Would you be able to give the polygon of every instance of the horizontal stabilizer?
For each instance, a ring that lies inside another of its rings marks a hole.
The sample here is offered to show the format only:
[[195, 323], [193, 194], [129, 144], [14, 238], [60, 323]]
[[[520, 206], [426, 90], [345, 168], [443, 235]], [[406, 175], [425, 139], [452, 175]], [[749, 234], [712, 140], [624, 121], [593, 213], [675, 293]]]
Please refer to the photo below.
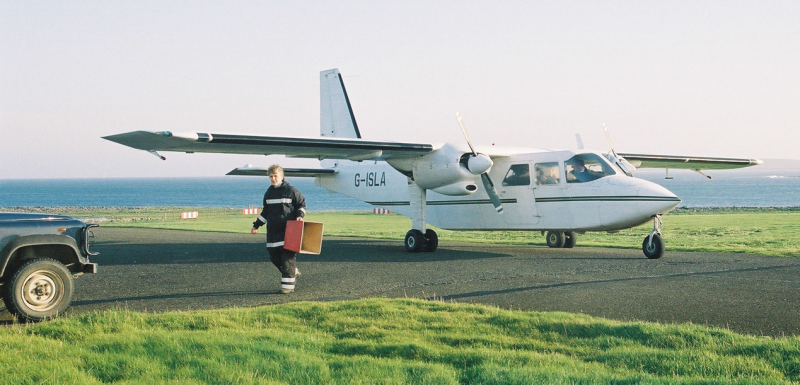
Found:
[[[284, 175], [288, 177], [313, 177], [323, 175], [335, 174], [336, 170], [332, 169], [310, 168], [283, 168]], [[268, 176], [268, 167], [254, 167], [250, 165], [246, 165], [246, 166], [234, 169], [225, 175], [259, 176]]]

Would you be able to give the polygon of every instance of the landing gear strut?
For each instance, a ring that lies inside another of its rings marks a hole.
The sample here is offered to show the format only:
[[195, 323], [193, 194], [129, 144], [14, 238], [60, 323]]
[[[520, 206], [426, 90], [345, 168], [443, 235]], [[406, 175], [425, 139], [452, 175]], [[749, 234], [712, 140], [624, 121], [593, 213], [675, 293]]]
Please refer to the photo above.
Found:
[[661, 233], [661, 228], [663, 224], [661, 219], [661, 215], [654, 215], [653, 220], [654, 224], [653, 229], [649, 235], [645, 237], [642, 245], [642, 249], [646, 257], [650, 259], [658, 259], [663, 255], [665, 248]]

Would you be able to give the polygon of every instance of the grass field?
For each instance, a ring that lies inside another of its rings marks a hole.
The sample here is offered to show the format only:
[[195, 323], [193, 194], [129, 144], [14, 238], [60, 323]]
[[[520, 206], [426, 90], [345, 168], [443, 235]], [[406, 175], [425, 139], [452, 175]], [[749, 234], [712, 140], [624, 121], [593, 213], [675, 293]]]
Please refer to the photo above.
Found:
[[[667, 250], [682, 251], [735, 252], [792, 257], [800, 256], [800, 208], [785, 209], [719, 209], [679, 210], [664, 217], [664, 226], [662, 230]], [[60, 209], [67, 214], [80, 217], [103, 219], [102, 226], [142, 227], [200, 231], [249, 232], [255, 215], [242, 215], [240, 209], [140, 208], [115, 209]], [[370, 213], [348, 212], [310, 212], [306, 219], [325, 223], [326, 236], [346, 236], [402, 240], [410, 225], [410, 219], [399, 215], [377, 215]], [[496, 231], [488, 232], [437, 230], [441, 242], [471, 242], [544, 245], [546, 240], [538, 231]], [[640, 249], [643, 238], [653, 229], [651, 223], [616, 233], [586, 233], [578, 237], [578, 246], [610, 247]], [[180, 220], [180, 211], [199, 211], [199, 218], [192, 220]]]
[[150, 314], [121, 311], [104, 311], [33, 325], [0, 329], [0, 370], [3, 384], [48, 383], [85, 384], [107, 382], [146, 383], [260, 383], [325, 384], [329, 383], [426, 384], [641, 383], [788, 383], [800, 381], [800, 337], [773, 338], [744, 336], [724, 330], [691, 325], [664, 325], [649, 323], [623, 323], [573, 314], [510, 311], [491, 307], [416, 300], [365, 299], [352, 301], [319, 303], [301, 302], [256, 308]]
[[[133, 383], [331, 383], [429, 384], [632, 383], [661, 383], [752, 384], [800, 382], [800, 335], [779, 338], [747, 336], [724, 330], [688, 324], [670, 325], [641, 322], [619, 322], [576, 314], [511, 311], [493, 307], [407, 299], [366, 299], [340, 302], [300, 302], [255, 308], [149, 314], [120, 310], [95, 312], [38, 324], [14, 324], [0, 330], [0, 371], [3, 384], [50, 383], [80, 384], [114, 382]], [[737, 252], [797, 257], [800, 210], [735, 210], [684, 211], [666, 217], [664, 231], [668, 249]], [[180, 208], [132, 208], [124, 209], [55, 209], [71, 216], [100, 219], [103, 226], [124, 226], [207, 231], [248, 232], [254, 217], [231, 209], [202, 209], [198, 220], [179, 220]], [[310, 213], [307, 219], [325, 223], [325, 235], [401, 239], [409, 227], [409, 219], [400, 216], [351, 213]], [[441, 230], [440, 241], [545, 244], [539, 232], [453, 232]], [[580, 237], [578, 246], [639, 248], [648, 226], [612, 234], [587, 234]]]

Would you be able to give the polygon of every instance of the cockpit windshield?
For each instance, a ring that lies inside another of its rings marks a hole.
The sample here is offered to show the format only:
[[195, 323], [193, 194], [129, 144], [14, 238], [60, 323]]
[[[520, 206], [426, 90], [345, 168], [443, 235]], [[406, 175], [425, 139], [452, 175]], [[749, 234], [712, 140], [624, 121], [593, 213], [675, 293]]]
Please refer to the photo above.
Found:
[[565, 162], [566, 178], [568, 183], [580, 183], [589, 182], [607, 176], [617, 174], [611, 165], [599, 156], [595, 154], [588, 153], [586, 154], [579, 154], [574, 156]]

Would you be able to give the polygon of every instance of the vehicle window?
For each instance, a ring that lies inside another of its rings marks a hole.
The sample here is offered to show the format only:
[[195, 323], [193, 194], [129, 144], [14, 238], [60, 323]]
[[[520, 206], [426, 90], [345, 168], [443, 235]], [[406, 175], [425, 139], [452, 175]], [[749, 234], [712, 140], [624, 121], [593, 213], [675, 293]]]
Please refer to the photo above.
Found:
[[578, 183], [589, 182], [609, 175], [613, 175], [616, 173], [610, 165], [595, 154], [579, 154], [571, 158], [565, 162], [565, 168], [568, 183]]
[[503, 186], [515, 186], [530, 185], [530, 172], [528, 164], [516, 164], [511, 166], [506, 174], [504, 179], [502, 183]]
[[539, 163], [535, 165], [536, 177], [536, 185], [557, 185], [560, 180], [560, 171], [558, 162], [551, 162], [547, 163]]

